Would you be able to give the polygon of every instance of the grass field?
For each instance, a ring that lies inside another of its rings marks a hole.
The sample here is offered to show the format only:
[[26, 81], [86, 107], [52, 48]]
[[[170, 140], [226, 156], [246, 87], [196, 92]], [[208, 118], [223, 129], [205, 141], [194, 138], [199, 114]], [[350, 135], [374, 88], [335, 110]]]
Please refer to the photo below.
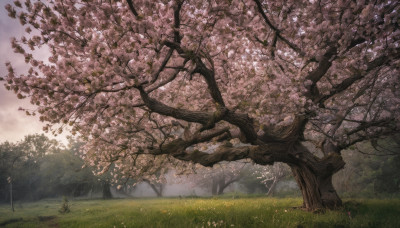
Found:
[[71, 213], [62, 214], [58, 212], [63, 200], [46, 200], [32, 203], [16, 204], [16, 212], [11, 212], [9, 205], [0, 205], [0, 226], [11, 227], [105, 227], [109, 228], [118, 227], [229, 227], [355, 227], [400, 227], [400, 200], [345, 200], [345, 207], [341, 210], [315, 214], [292, 208], [300, 205], [302, 201], [298, 198], [279, 199], [259, 197], [261, 198], [241, 198], [237, 199], [217, 198], [183, 199], [170, 198], [162, 199], [126, 199], [104, 200], [77, 200], [69, 202]]

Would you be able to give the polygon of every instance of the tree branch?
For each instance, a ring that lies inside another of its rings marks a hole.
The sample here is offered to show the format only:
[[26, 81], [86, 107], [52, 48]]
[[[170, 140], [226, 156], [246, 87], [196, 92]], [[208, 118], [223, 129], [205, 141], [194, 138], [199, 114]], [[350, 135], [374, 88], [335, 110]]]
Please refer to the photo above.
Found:
[[254, 129], [253, 120], [246, 114], [235, 113], [230, 111], [226, 109], [224, 115], [219, 118], [216, 118], [216, 113], [205, 112], [197, 111], [191, 111], [183, 109], [174, 108], [166, 105], [150, 97], [144, 90], [141, 85], [136, 88], [140, 91], [141, 97], [146, 106], [152, 111], [162, 115], [169, 116], [190, 122], [194, 122], [202, 124], [205, 126], [209, 126], [206, 129], [210, 128], [210, 123], [214, 125], [221, 120], [224, 120], [234, 125], [239, 127], [249, 143], [257, 144], [257, 135]]
[[214, 152], [210, 154], [209, 153], [203, 152], [196, 150], [192, 152], [188, 152], [186, 151], [182, 153], [178, 154], [178, 153], [171, 155], [180, 160], [195, 162], [207, 167], [211, 167], [215, 164], [222, 161], [234, 161], [243, 159], [247, 158], [251, 150], [253, 150], [251, 146], [235, 147], [229, 147], [221, 146]]
[[[381, 119], [383, 120], [379, 120], [371, 122], [367, 122], [361, 125], [355, 129], [347, 133], [348, 136], [352, 136], [351, 135], [355, 136], [352, 140], [348, 140], [346, 144], [346, 142], [341, 143], [339, 146], [340, 149], [345, 149], [359, 142], [369, 140], [382, 138], [382, 137], [396, 134], [400, 132], [400, 129], [399, 129], [394, 126], [390, 127], [390, 122], [393, 120], [389, 119]], [[373, 134], [366, 131], [371, 128], [373, 127], [380, 127], [381, 129]], [[364, 134], [361, 134], [362, 131], [364, 131]]]
[[213, 118], [213, 113], [197, 111], [192, 111], [181, 109], [171, 107], [164, 104], [148, 96], [148, 95], [140, 85], [138, 88], [140, 92], [141, 97], [146, 106], [152, 111], [158, 113], [162, 115], [169, 116], [190, 122], [194, 122], [199, 123], [205, 125]]
[[139, 16], [133, 5], [133, 4], [132, 0], [126, 0], [129, 6], [130, 10], [134, 15], [134, 16], [138, 18]]
[[203, 76], [207, 83], [210, 94], [216, 103], [217, 103], [224, 108], [225, 104], [215, 79], [215, 75], [213, 70], [208, 69], [201, 59], [201, 56], [190, 50], [185, 50], [181, 47], [179, 43], [175, 42], [165, 41], [164, 44], [169, 47], [174, 48], [179, 54], [185, 58], [190, 59], [196, 64], [196, 67], [192, 73], [192, 74], [197, 73], [201, 74]]
[[333, 88], [330, 92], [329, 94], [321, 96], [315, 100], [319, 103], [322, 104], [327, 100], [333, 96], [345, 90], [359, 80], [365, 77], [368, 73], [376, 68], [388, 63], [391, 59], [384, 55], [383, 55], [374, 59], [373, 61], [369, 62], [366, 71], [364, 72], [357, 71], [355, 74], [350, 77], [345, 79], [340, 83], [337, 85], [333, 86]]
[[310, 80], [312, 83], [309, 87], [307, 92], [306, 95], [308, 98], [312, 98], [316, 99], [316, 98], [319, 94], [318, 88], [316, 86], [317, 82], [324, 76], [331, 66], [333, 61], [332, 58], [337, 52], [337, 48], [333, 46], [328, 49], [319, 62], [319, 65], [306, 76], [305, 80]]
[[275, 31], [276, 35], [276, 37], [286, 44], [293, 50], [301, 56], [305, 56], [305, 54], [298, 46], [291, 42], [281, 35], [281, 31], [271, 23], [271, 22], [265, 13], [262, 6], [261, 2], [258, 0], [252, 0], [256, 3], [258, 11], [261, 15], [266, 23], [271, 29]]
[[215, 79], [214, 71], [208, 69], [202, 61], [200, 57], [196, 56], [194, 60], [196, 64], [196, 67], [193, 73], [198, 73], [202, 75], [206, 81], [210, 95], [211, 95], [215, 102], [217, 102], [220, 106], [225, 107], [225, 104]]
[[255, 155], [254, 150], [258, 150], [258, 146], [253, 146], [231, 147], [223, 145], [219, 147], [212, 153], [208, 153], [197, 150], [191, 151], [185, 150], [191, 146], [202, 142], [206, 142], [214, 138], [227, 132], [229, 128], [223, 128], [217, 130], [208, 132], [203, 134], [195, 135], [189, 140], [184, 140], [180, 138], [172, 141], [172, 142], [163, 145], [159, 148], [154, 149], [148, 152], [148, 154], [158, 155], [165, 154], [171, 155], [177, 159], [184, 161], [190, 161], [201, 164], [201, 165], [210, 167], [219, 162], [224, 161], [234, 161], [242, 159], [247, 158], [251, 151]]
[[173, 53], [174, 49], [170, 48], [167, 54], [158, 70], [152, 75], [152, 81], [151, 79], [150, 83], [154, 83], [158, 78], [160, 74], [164, 69], [171, 57]]
[[351, 135], [367, 129], [367, 128], [374, 127], [380, 127], [385, 126], [393, 120], [391, 119], [383, 119], [379, 120], [370, 122], [364, 122], [362, 123], [356, 128], [351, 131], [350, 131], [346, 133], [349, 137]]
[[178, 0], [177, 3], [176, 8], [174, 10], [174, 29], [175, 27], [174, 34], [174, 42], [179, 43], [181, 42], [181, 37], [179, 33], [180, 21], [180, 10], [182, 6], [184, 1], [182, 0], [183, 1]]
[[183, 70], [186, 64], [189, 60], [187, 59], [185, 59], [183, 64], [182, 67], [177, 67], [174, 73], [170, 75], [170, 77], [166, 79], [165, 80], [160, 82], [155, 86], [150, 86], [146, 88], [146, 92], [149, 93], [150, 93], [155, 90], [165, 85], [174, 80], [179, 73]]

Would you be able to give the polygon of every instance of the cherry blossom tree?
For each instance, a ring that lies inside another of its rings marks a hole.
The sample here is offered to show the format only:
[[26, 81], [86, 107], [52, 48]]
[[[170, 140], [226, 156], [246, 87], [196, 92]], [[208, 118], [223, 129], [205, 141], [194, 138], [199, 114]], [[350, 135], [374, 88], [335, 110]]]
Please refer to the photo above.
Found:
[[[220, 162], [250, 159], [256, 164], [267, 165], [280, 162], [288, 164], [302, 192], [305, 209], [334, 208], [343, 204], [332, 185], [331, 177], [345, 165], [340, 152], [361, 141], [379, 138], [399, 131], [400, 106], [399, 71], [400, 1], [300, 0], [277, 1], [271, 0], [202, 0], [151, 1], [135, 0], [24, 0], [16, 0], [13, 5], [6, 6], [10, 17], [17, 18], [26, 29], [26, 36], [10, 40], [15, 52], [22, 54], [31, 67], [28, 72], [21, 75], [14, 70], [11, 63], [6, 63], [9, 73], [4, 77], [7, 88], [14, 91], [19, 98], [29, 97], [31, 103], [37, 105], [37, 110], [26, 110], [28, 114], [39, 114], [41, 120], [47, 123], [45, 129], [57, 133], [70, 124], [73, 133], [79, 133], [86, 141], [85, 156], [90, 163], [107, 169], [112, 162], [125, 175], [150, 174], [151, 169], [157, 169], [177, 160], [211, 166]], [[202, 148], [214, 141], [226, 142], [240, 138], [240, 147], [224, 142], [212, 152], [205, 152]], [[46, 61], [31, 53], [38, 48], [48, 48], [51, 56]], [[320, 153], [316, 155], [303, 145], [303, 141], [310, 141], [319, 147]]]

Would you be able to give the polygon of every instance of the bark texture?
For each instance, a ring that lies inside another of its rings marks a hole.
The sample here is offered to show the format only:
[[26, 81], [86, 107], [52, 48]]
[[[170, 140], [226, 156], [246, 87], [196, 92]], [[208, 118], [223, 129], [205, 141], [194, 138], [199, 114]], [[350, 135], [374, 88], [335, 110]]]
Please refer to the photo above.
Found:
[[316, 173], [309, 168], [305, 165], [290, 165], [291, 169], [301, 191], [303, 198], [303, 207], [309, 210], [314, 210], [324, 208], [334, 209], [342, 206], [342, 202], [335, 190], [332, 184], [332, 177], [333, 173], [328, 176], [322, 176]]
[[[316, 157], [309, 152], [302, 146], [297, 147], [301, 155], [296, 156], [299, 158], [296, 162], [289, 163], [289, 165], [301, 191], [304, 200], [303, 207], [309, 210], [315, 210], [324, 208], [333, 209], [342, 206], [342, 202], [332, 184], [332, 176], [337, 172], [344, 167], [345, 164], [340, 154], [333, 152], [328, 153], [321, 159]], [[334, 147], [326, 147], [331, 149]]]

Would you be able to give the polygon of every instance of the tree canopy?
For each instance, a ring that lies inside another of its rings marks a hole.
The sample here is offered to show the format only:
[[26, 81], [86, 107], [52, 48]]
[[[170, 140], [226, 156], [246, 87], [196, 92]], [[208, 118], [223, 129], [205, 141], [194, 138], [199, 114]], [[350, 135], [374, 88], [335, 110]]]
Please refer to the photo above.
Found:
[[[342, 203], [331, 185], [331, 176], [344, 166], [340, 151], [362, 141], [379, 138], [399, 131], [400, 105], [399, 72], [400, 44], [400, 5], [398, 1], [342, 1], [319, 0], [296, 1], [186, 0], [167, 1], [115, 0], [106, 1], [90, 0], [17, 1], [6, 7], [11, 17], [18, 18], [26, 30], [27, 35], [11, 41], [14, 51], [22, 54], [31, 66], [30, 71], [19, 76], [10, 63], [6, 63], [9, 73], [5, 78], [7, 88], [14, 91], [20, 98], [28, 97], [36, 106], [41, 120], [47, 123], [46, 129], [56, 133], [68, 125], [86, 139], [85, 156], [90, 163], [106, 169], [113, 162], [123, 176], [158, 172], [175, 160], [195, 162], [208, 167], [220, 162], [247, 159], [262, 165], [284, 162], [290, 166], [303, 194], [305, 208], [336, 207]], [[45, 61], [33, 55], [31, 50], [48, 46], [51, 56]], [[301, 144], [311, 140], [322, 153], [318, 157]], [[206, 145], [216, 141], [223, 142], [211, 152]], [[236, 146], [227, 141], [237, 139], [243, 142]], [[59, 129], [50, 127], [58, 123], [63, 125]]]

